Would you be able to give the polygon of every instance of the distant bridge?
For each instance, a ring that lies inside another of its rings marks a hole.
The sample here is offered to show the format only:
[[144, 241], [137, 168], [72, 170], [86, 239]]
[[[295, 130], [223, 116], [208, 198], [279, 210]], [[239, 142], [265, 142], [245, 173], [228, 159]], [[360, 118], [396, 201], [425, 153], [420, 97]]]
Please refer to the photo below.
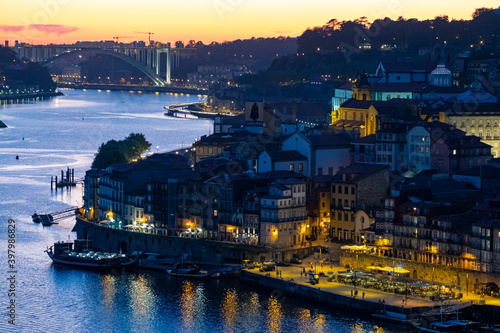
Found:
[[69, 45], [34, 45], [19, 44], [11, 48], [16, 52], [21, 59], [24, 58], [44, 64], [47, 64], [59, 58], [80, 53], [87, 53], [92, 52], [96, 54], [103, 54], [111, 56], [124, 61], [142, 72], [157, 86], [164, 86], [171, 84], [171, 77], [172, 65], [178, 68], [181, 59], [190, 57], [193, 53], [193, 49], [172, 49], [169, 47], [162, 48], [154, 47], [127, 47], [103, 44], [103, 47], [89, 46], [91, 47], [85, 47]]

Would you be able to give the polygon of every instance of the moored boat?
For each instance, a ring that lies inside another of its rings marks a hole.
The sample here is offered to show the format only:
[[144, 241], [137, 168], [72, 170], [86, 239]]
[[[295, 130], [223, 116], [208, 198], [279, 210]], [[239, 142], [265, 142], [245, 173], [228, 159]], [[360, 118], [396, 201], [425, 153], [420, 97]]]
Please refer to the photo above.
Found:
[[[126, 256], [114, 253], [105, 253], [86, 250], [82, 251], [85, 240], [75, 240], [75, 243], [69, 242], [58, 242], [45, 251], [55, 264], [59, 264], [79, 268], [86, 269], [107, 271], [120, 268], [124, 263]], [[73, 245], [75, 245], [75, 249], [73, 249]]]
[[210, 277], [209, 273], [196, 267], [191, 267], [187, 268], [182, 268], [168, 269], [166, 270], [167, 274], [174, 276], [186, 278], [197, 279], [206, 279]]
[[372, 314], [373, 317], [385, 320], [385, 321], [389, 321], [401, 324], [411, 324], [411, 322], [408, 318], [406, 314], [389, 311], [381, 310], [376, 313]]

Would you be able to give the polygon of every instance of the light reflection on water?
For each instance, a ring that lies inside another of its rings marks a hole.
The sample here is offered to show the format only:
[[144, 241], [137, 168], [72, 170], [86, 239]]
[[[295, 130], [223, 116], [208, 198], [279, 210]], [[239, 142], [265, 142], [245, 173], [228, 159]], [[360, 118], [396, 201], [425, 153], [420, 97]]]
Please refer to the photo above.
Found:
[[[30, 215], [35, 211], [42, 213], [59, 211], [82, 203], [82, 186], [66, 190], [50, 191], [50, 176], [60, 175], [60, 170], [70, 166], [75, 169], [75, 178], [81, 178], [89, 167], [94, 154], [101, 143], [111, 139], [122, 139], [130, 133], [144, 133], [147, 140], [164, 151], [181, 148], [209, 132], [210, 122], [202, 120], [171, 119], [163, 116], [163, 105], [198, 101], [198, 97], [117, 92], [76, 91], [66, 90], [66, 96], [34, 104], [8, 105], [0, 107], [0, 117], [10, 128], [0, 130], [0, 225], [3, 229], [8, 218], [14, 218], [17, 224], [16, 243], [19, 258], [17, 308], [18, 324], [13, 331], [4, 318], [0, 319], [0, 332], [170, 332], [174, 333], [195, 332], [288, 332], [390, 332], [390, 330], [380, 330], [371, 321], [363, 321], [352, 314], [341, 313], [302, 301], [272, 296], [253, 287], [248, 287], [236, 280], [204, 281], [188, 281], [153, 272], [102, 274], [54, 266], [43, 251], [54, 242], [76, 237], [72, 231], [74, 220], [61, 220], [58, 225], [46, 228], [32, 222]], [[0, 232], [0, 242], [5, 245], [7, 232]], [[6, 295], [6, 284], [0, 283], [0, 295]], [[0, 297], [0, 307], [6, 306], [7, 297]], [[6, 272], [5, 261], [1, 260], [0, 269]], [[400, 332], [398, 327], [391, 332]], [[21, 159], [14, 159], [17, 153]]]
[[281, 323], [283, 314], [282, 313], [281, 305], [275, 297], [272, 296], [267, 300], [268, 308], [266, 331], [268, 332], [277, 333], [281, 331]]

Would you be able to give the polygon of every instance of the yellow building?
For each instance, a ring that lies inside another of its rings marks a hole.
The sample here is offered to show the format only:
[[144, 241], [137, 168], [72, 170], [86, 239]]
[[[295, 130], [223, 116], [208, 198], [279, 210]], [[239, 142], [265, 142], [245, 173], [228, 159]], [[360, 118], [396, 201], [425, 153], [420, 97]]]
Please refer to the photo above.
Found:
[[365, 77], [361, 77], [352, 85], [352, 94], [353, 98], [346, 101], [336, 110], [332, 111], [332, 121], [331, 125], [336, 132], [344, 130], [350, 132], [355, 132], [361, 137], [375, 134], [377, 130], [381, 128], [381, 123], [402, 120], [419, 120], [417, 106], [407, 99], [392, 99], [384, 101], [378, 101], [372, 100], [372, 89]]

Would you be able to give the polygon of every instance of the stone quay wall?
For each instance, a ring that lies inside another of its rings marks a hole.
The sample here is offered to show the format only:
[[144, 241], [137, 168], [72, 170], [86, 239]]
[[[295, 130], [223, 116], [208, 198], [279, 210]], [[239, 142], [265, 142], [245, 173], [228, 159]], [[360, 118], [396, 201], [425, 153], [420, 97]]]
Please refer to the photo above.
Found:
[[242, 282], [258, 286], [264, 289], [271, 290], [273, 295], [279, 300], [281, 295], [286, 295], [295, 297], [327, 306], [332, 306], [340, 309], [347, 310], [356, 311], [356, 313], [371, 314], [384, 309], [388, 311], [391, 311], [408, 315], [420, 313], [430, 310], [433, 307], [403, 308], [397, 306], [377, 304], [363, 299], [340, 295], [327, 291], [322, 290], [317, 287], [305, 285], [285, 280], [253, 273], [246, 270], [242, 270], [241, 277]]
[[248, 245], [207, 240], [169, 236], [153, 234], [132, 232], [128, 231], [110, 228], [86, 221], [77, 217], [77, 221], [74, 229], [77, 233], [77, 238], [82, 239], [88, 239], [92, 241], [94, 247], [103, 251], [112, 252], [121, 252], [129, 255], [135, 251], [140, 251], [156, 253], [166, 257], [176, 258], [189, 253], [189, 261], [199, 261], [205, 263], [219, 263], [223, 262], [241, 263], [242, 260], [247, 259], [260, 262], [268, 259], [283, 260], [289, 260], [295, 255], [301, 258], [309, 255], [314, 251], [314, 247], [295, 249], [279, 250], [268, 247]]
[[393, 263], [397, 267], [403, 268], [410, 271], [410, 278], [432, 281], [449, 285], [462, 286], [462, 294], [466, 297], [466, 292], [474, 292], [476, 286], [482, 283], [493, 282], [500, 286], [500, 275], [463, 269], [441, 265], [435, 265], [407, 260], [401, 259], [396, 259], [366, 254], [358, 254], [346, 252], [342, 252], [340, 258], [340, 265], [343, 266], [349, 265], [350, 268], [362, 269], [369, 266], [387, 266], [392, 267]]

